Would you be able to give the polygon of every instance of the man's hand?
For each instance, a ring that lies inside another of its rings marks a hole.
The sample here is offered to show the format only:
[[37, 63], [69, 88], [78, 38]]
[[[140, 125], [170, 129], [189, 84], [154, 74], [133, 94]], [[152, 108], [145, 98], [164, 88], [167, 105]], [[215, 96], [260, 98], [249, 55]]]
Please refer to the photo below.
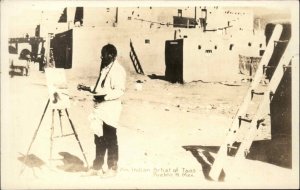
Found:
[[91, 88], [82, 84], [78, 84], [77, 88], [78, 90], [82, 90], [91, 92]]
[[94, 95], [93, 101], [99, 103], [103, 102], [104, 100], [105, 102], [105, 98], [103, 98], [107, 95]]

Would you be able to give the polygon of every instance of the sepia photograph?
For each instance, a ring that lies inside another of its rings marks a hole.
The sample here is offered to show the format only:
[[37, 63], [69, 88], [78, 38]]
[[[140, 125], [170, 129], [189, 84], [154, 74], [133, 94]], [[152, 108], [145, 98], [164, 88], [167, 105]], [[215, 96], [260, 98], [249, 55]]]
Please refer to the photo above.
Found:
[[250, 189], [299, 189], [299, 2], [295, 0], [285, 1], [268, 0], [196, 1], [106, 1], [46, 0], [42, 1], [28, 0], [1, 0], [1, 172], [1, 189]]

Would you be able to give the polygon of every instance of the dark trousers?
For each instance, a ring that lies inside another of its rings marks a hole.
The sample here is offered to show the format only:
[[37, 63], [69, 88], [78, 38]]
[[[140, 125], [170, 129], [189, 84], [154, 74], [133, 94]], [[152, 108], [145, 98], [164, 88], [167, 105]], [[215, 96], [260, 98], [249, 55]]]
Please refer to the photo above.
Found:
[[118, 144], [117, 139], [116, 128], [106, 124], [107, 123], [103, 123], [103, 136], [99, 137], [96, 135], [94, 135], [94, 140], [96, 147], [96, 157], [93, 163], [93, 168], [97, 170], [101, 169], [104, 163], [104, 157], [107, 149], [107, 164], [109, 169], [117, 170], [118, 154]]

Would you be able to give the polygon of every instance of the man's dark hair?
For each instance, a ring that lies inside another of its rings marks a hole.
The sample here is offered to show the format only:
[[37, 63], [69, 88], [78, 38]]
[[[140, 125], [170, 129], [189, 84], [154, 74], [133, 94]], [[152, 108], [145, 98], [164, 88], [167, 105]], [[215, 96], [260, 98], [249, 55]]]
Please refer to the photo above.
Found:
[[104, 46], [103, 47], [101, 51], [101, 54], [104, 55], [104, 53], [108, 53], [110, 55], [114, 58], [117, 56], [117, 50], [115, 46], [111, 44], [108, 44]]

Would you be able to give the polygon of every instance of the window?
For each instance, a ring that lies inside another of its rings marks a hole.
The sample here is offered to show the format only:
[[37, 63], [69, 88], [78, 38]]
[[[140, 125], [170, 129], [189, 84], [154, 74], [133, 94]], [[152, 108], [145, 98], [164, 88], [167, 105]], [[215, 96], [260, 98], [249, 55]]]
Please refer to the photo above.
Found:
[[235, 44], [230, 44], [229, 49], [231, 51], [234, 45]]
[[251, 45], [251, 42], [248, 42], [248, 46], [251, 47], [252, 43]]
[[198, 45], [198, 49], [200, 50], [201, 49], [201, 45]]
[[182, 17], [182, 10], [180, 9], [178, 9], [178, 16], [181, 17]]
[[189, 36], [185, 35], [184, 34], [183, 38], [187, 38]]
[[145, 44], [150, 44], [150, 40], [149, 39], [145, 39]]

